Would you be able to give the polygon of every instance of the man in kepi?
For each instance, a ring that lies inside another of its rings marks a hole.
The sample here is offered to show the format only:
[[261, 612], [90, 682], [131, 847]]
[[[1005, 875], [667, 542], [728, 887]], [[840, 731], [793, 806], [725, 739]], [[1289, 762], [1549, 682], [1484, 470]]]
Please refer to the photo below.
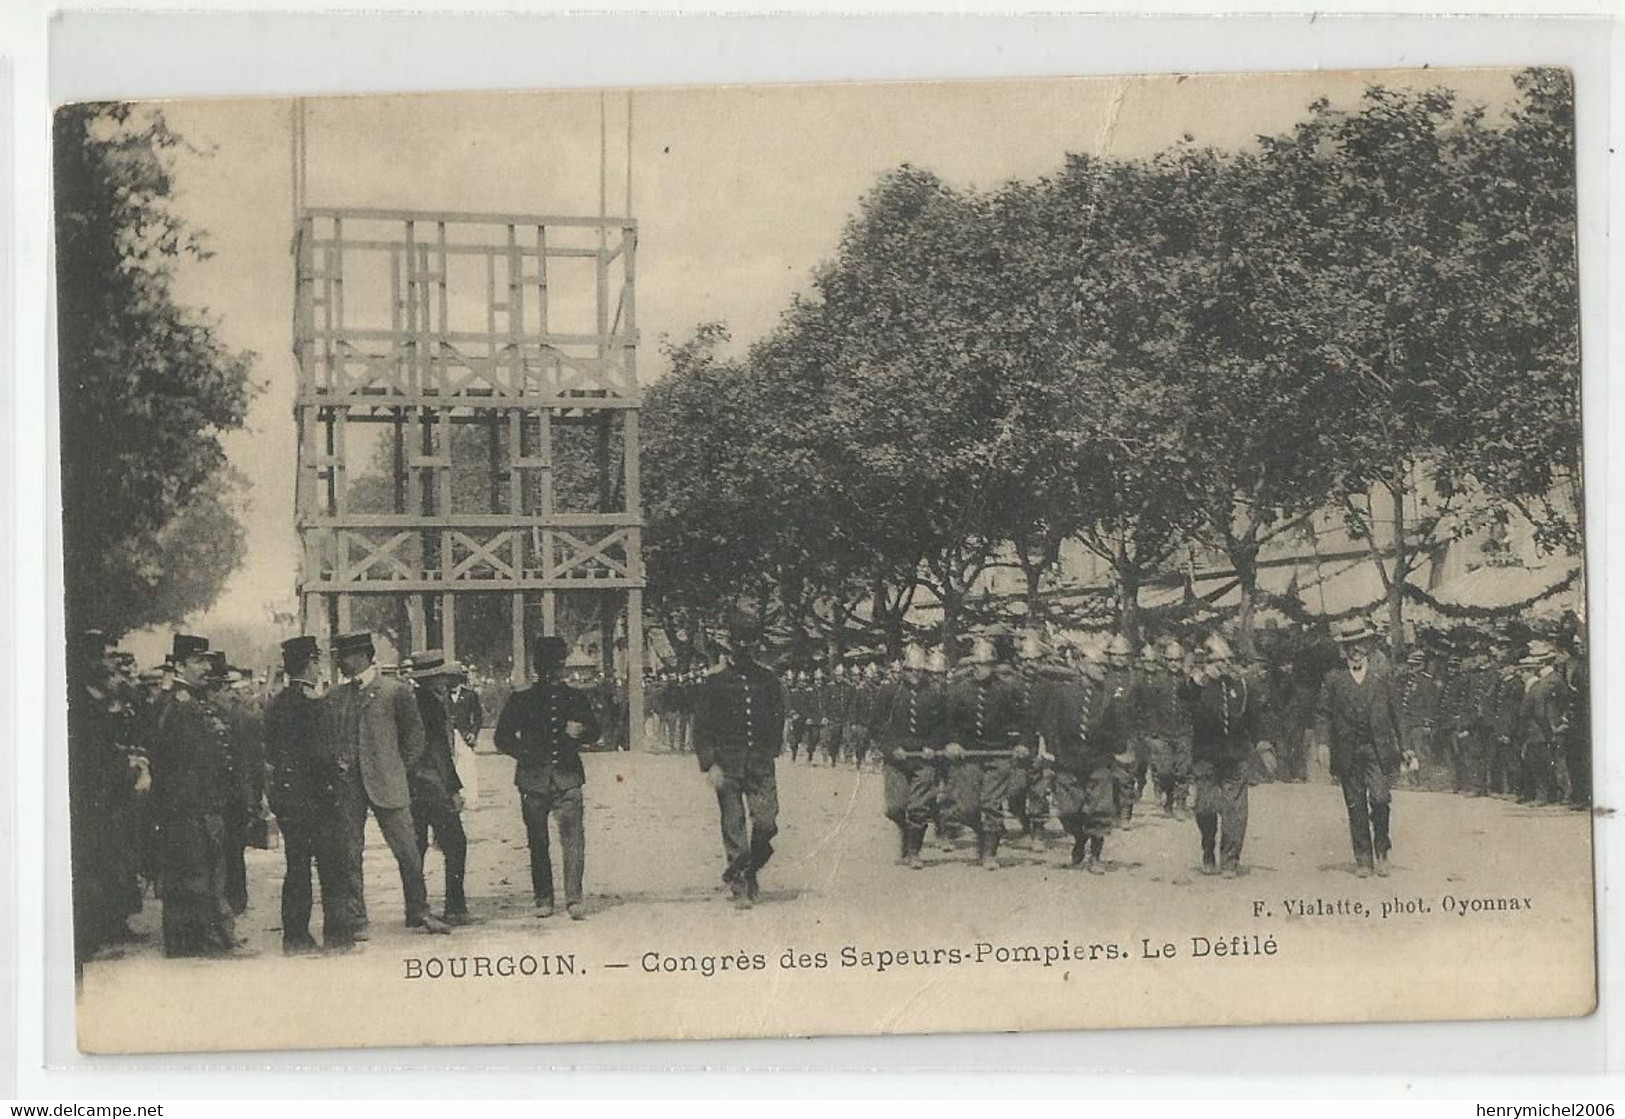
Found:
[[1371, 662], [1370, 651], [1376, 632], [1363, 618], [1336, 623], [1332, 636], [1342, 650], [1345, 667], [1329, 671], [1322, 684], [1319, 712], [1328, 736], [1331, 774], [1342, 786], [1359, 878], [1389, 874], [1391, 781], [1405, 759], [1401, 749], [1403, 730], [1397, 694], [1392, 679]]
[[[398, 865], [404, 896], [406, 926], [429, 933], [448, 934], [451, 928], [430, 913], [425, 880], [412, 819], [409, 775], [417, 769], [425, 749], [424, 731], [413, 690], [401, 680], [383, 676], [374, 662], [375, 654], [371, 633], [355, 632], [334, 638], [334, 650], [345, 681], [332, 689], [323, 700], [322, 722], [324, 743], [345, 773], [343, 790], [349, 846], [345, 866], [354, 883], [360, 879], [365, 823], [370, 809]], [[358, 903], [352, 921], [363, 911]]]
[[254, 955], [237, 940], [233, 911], [227, 900], [227, 830], [223, 814], [236, 805], [236, 784], [229, 765], [227, 728], [202, 684], [211, 667], [207, 639], [178, 633], [173, 641], [174, 684], [159, 700], [152, 749], [153, 790], [161, 840], [160, 873], [163, 902], [162, 922], [164, 954], [171, 957]]
[[758, 894], [758, 873], [774, 852], [771, 843], [777, 832], [776, 758], [782, 747], [785, 705], [782, 686], [774, 672], [757, 661], [761, 635], [752, 625], [739, 624], [730, 631], [728, 664], [701, 683], [695, 709], [694, 742], [700, 769], [715, 792], [719, 806], [726, 865], [722, 878], [730, 889], [735, 907], [750, 908]]
[[285, 954], [305, 954], [318, 949], [309, 927], [312, 908], [312, 865], [319, 875], [323, 901], [323, 943], [335, 950], [349, 945], [347, 879], [344, 863], [344, 823], [338, 798], [337, 773], [331, 759], [324, 754], [320, 732], [321, 703], [316, 682], [317, 638], [303, 635], [281, 643], [286, 685], [266, 706], [265, 737], [270, 808], [276, 816], [283, 843], [286, 864], [281, 899], [282, 941]]
[[536, 638], [531, 655], [538, 682], [513, 694], [501, 711], [496, 732], [496, 748], [516, 759], [515, 784], [519, 791], [528, 840], [534, 901], [538, 919], [552, 916], [555, 911], [554, 881], [548, 828], [550, 816], [556, 816], [563, 853], [566, 909], [571, 920], [585, 919], [583, 887], [585, 853], [583, 791], [585, 776], [579, 750], [599, 739], [600, 727], [589, 695], [565, 683], [563, 677], [569, 649], [564, 639], [546, 634]]

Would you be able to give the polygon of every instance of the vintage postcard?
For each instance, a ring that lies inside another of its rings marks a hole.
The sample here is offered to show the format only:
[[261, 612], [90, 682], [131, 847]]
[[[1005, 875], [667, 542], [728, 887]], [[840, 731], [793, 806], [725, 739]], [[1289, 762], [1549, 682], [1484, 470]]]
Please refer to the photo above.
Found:
[[55, 115], [55, 209], [77, 1029], [87, 1054], [1588, 1015], [1596, 1003], [1573, 92], [1567, 71], [1536, 68], [73, 104]]

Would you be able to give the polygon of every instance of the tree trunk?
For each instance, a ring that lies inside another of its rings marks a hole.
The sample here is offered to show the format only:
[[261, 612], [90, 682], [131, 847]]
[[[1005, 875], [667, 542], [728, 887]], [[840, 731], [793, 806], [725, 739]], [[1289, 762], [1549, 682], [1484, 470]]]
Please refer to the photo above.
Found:
[[943, 613], [942, 636], [943, 651], [950, 667], [957, 662], [957, 641], [964, 602], [964, 593], [949, 586], [944, 586], [942, 596], [942, 609]]
[[1125, 635], [1134, 648], [1138, 649], [1141, 643], [1141, 614], [1138, 599], [1143, 576], [1136, 565], [1125, 564], [1116, 569], [1118, 589], [1119, 632]]
[[1236, 617], [1236, 635], [1239, 652], [1248, 657], [1253, 656], [1256, 650], [1254, 635], [1255, 600], [1258, 577], [1257, 559], [1258, 549], [1256, 545], [1239, 545], [1231, 550], [1230, 558], [1237, 577], [1240, 596]]
[[1393, 510], [1394, 558], [1388, 593], [1389, 654], [1394, 664], [1400, 664], [1404, 653], [1404, 588], [1408, 578], [1410, 556], [1407, 542], [1404, 506], [1405, 488], [1403, 470], [1395, 470], [1394, 479], [1388, 485]]

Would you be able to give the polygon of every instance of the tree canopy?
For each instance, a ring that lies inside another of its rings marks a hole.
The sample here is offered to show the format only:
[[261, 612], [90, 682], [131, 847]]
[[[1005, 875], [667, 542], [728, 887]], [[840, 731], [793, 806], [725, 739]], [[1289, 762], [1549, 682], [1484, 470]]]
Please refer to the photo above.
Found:
[[174, 270], [179, 261], [206, 257], [202, 232], [188, 226], [171, 208], [174, 154], [185, 144], [157, 111], [139, 112], [124, 104], [98, 103], [66, 106], [56, 115], [54, 146], [58, 283], [58, 345], [61, 412], [64, 563], [69, 626], [102, 628], [115, 636], [151, 624], [177, 621], [212, 602], [241, 559], [243, 543], [221, 435], [242, 426], [252, 394], [251, 355], [228, 349], [204, 310], [185, 307], [174, 296]]
[[[1260, 552], [1280, 535], [1308, 530], [1310, 515], [1334, 509], [1370, 540], [1396, 622], [1410, 577], [1433, 547], [1513, 508], [1527, 514], [1547, 549], [1578, 548], [1579, 427], [1571, 91], [1565, 73], [1527, 71], [1513, 108], [1496, 116], [1443, 90], [1370, 87], [1356, 106], [1309, 105], [1297, 127], [1237, 152], [1183, 142], [1145, 159], [1069, 156], [1055, 174], [977, 192], [906, 165], [882, 177], [856, 207], [837, 249], [769, 336], [728, 358], [726, 327], [711, 322], [667, 349], [671, 372], [649, 391], [645, 420], [651, 599], [669, 626], [693, 633], [733, 611], [751, 610], [813, 656], [855, 642], [897, 649], [919, 617], [909, 607], [934, 600], [949, 644], [978, 604], [972, 592], [991, 565], [1019, 566], [1029, 615], [1052, 609], [1044, 591], [1069, 540], [1101, 558], [1119, 588], [1113, 621], [1138, 636], [1139, 591], [1196, 544], [1226, 555], [1241, 587], [1237, 634], [1250, 643]], [[1379, 547], [1374, 523], [1391, 524]]]

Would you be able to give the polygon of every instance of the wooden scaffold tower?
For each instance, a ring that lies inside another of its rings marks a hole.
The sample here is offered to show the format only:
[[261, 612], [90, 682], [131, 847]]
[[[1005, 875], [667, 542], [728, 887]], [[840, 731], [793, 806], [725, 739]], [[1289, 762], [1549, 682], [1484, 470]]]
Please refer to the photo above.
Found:
[[295, 319], [297, 470], [295, 514], [303, 551], [298, 593], [304, 632], [329, 635], [355, 628], [359, 602], [376, 618], [382, 597], [409, 649], [440, 648], [457, 657], [459, 602], [501, 596], [510, 618], [513, 682], [526, 681], [528, 638], [559, 630], [561, 596], [589, 596], [603, 677], [623, 681], [629, 745], [642, 725], [643, 626], [636, 298], [637, 222], [623, 217], [324, 208], [305, 205], [303, 105], [294, 107]]

